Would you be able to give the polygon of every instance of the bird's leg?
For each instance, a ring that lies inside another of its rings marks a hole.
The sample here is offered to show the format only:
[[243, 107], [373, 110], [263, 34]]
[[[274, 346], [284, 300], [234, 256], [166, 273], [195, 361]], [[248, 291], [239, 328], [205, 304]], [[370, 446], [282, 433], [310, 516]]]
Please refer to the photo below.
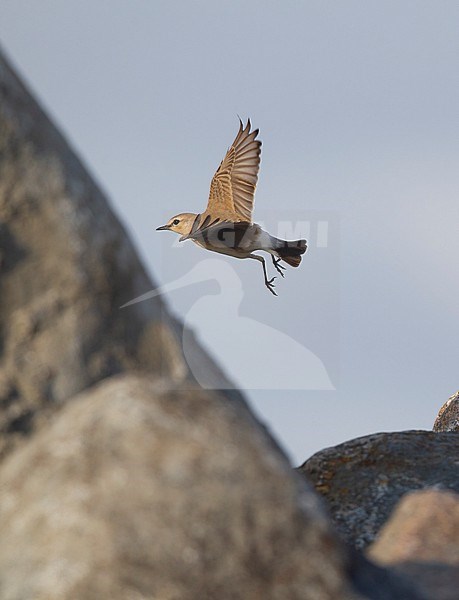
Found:
[[283, 277], [285, 276], [283, 272], [285, 270], [286, 270], [284, 266], [280, 264], [281, 258], [275, 259], [274, 255], [271, 255], [274, 266], [278, 272]]
[[269, 280], [268, 279], [265, 260], [264, 258], [258, 255], [252, 254], [251, 254], [247, 257], [260, 261], [262, 264], [264, 276], [265, 284], [266, 286], [273, 295], [277, 296], [277, 294], [274, 289], [274, 287], [275, 287], [273, 283], [275, 279], [275, 277], [274, 277]]

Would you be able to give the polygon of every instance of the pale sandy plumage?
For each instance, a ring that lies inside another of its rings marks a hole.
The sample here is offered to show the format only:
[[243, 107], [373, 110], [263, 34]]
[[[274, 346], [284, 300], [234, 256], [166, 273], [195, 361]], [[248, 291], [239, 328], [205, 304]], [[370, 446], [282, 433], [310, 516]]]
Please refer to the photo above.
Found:
[[207, 207], [203, 214], [181, 213], [171, 218], [167, 224], [156, 229], [169, 230], [181, 234], [180, 241], [189, 239], [205, 249], [239, 258], [251, 258], [262, 262], [265, 284], [272, 293], [276, 295], [273, 284], [274, 278], [268, 279], [264, 258], [252, 252], [259, 250], [267, 252], [271, 255], [276, 270], [283, 276], [284, 267], [278, 263], [282, 260], [294, 267], [299, 266], [302, 254], [306, 251], [307, 245], [306, 240], [286, 241], [277, 239], [252, 222], [254, 195], [258, 178], [262, 142], [256, 139], [259, 130], [250, 131], [252, 125], [248, 119], [245, 129], [241, 121], [236, 137], [212, 179]]
[[259, 132], [258, 128], [250, 133], [251, 124], [249, 119], [244, 129], [241, 120], [238, 134], [216, 172], [211, 182], [208, 204], [203, 217], [209, 214], [213, 216], [219, 215], [234, 222], [243, 221], [251, 222], [255, 192], [260, 164], [261, 142], [255, 139]]

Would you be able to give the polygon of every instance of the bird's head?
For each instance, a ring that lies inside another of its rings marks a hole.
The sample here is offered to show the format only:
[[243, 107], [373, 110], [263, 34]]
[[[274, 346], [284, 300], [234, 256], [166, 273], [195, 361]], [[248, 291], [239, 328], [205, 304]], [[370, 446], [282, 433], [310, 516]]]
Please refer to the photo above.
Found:
[[156, 230], [169, 230], [179, 234], [183, 237], [189, 234], [191, 230], [197, 215], [192, 213], [182, 213], [172, 217], [165, 225], [157, 228]]

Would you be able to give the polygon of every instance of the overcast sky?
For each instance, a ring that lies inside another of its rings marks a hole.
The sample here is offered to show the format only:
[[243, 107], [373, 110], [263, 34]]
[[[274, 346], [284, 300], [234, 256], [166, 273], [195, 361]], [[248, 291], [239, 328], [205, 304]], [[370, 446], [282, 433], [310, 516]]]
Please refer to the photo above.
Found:
[[[131, 235], [156, 284], [163, 285], [186, 276], [193, 283], [166, 295], [170, 307], [188, 322], [235, 382], [248, 389], [246, 394], [297, 463], [323, 447], [377, 431], [430, 428], [440, 406], [459, 386], [458, 342], [459, 336], [459, 4], [455, 1], [327, 1], [243, 2], [115, 0], [3, 0], [0, 5], [0, 38], [4, 49], [102, 186]], [[265, 289], [259, 263], [210, 255], [189, 243], [178, 245], [171, 233], [154, 231], [172, 215], [182, 211], [201, 212], [206, 205], [210, 179], [238, 129], [237, 115], [251, 118], [264, 144], [254, 218], [274, 232], [307, 234], [311, 246], [300, 268], [290, 269], [277, 285], [277, 299]]]

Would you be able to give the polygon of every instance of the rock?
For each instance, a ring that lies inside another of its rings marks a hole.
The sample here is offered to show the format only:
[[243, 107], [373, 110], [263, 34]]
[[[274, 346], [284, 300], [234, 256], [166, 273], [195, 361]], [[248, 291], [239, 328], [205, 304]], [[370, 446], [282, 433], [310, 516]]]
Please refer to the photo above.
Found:
[[368, 549], [367, 555], [379, 564], [393, 567], [396, 571], [412, 578], [421, 588], [426, 597], [436, 600], [456, 600], [459, 588], [459, 495], [453, 492], [438, 490], [424, 490], [407, 494], [401, 499], [388, 521], [383, 527], [376, 540]]
[[442, 407], [439, 412], [432, 429], [437, 432], [450, 432], [459, 431], [459, 392], [454, 393]]
[[444, 564], [459, 565], [459, 494], [443, 490], [427, 489], [405, 494], [395, 508], [387, 523], [383, 527], [376, 540], [368, 549], [368, 555], [380, 564], [394, 564], [410, 561], [435, 562]]
[[[235, 388], [197, 343], [194, 347], [192, 373], [182, 353], [182, 325], [170, 316], [162, 300], [158, 298], [120, 310], [120, 305], [155, 287], [146, 274], [124, 230], [110, 209], [106, 200], [81, 163], [8, 65], [0, 54], [0, 457], [18, 436], [30, 433], [38, 421], [75, 394], [103, 378], [129, 370], [143, 371], [167, 377], [178, 385], [194, 381], [194, 374], [209, 387], [228, 389]], [[235, 390], [232, 396], [241, 398]]]
[[77, 600], [143, 598], [211, 600], [237, 598], [334, 600], [363, 598], [351, 588], [346, 550], [337, 539], [319, 499], [311, 486], [292, 471], [283, 456], [274, 449], [268, 437], [249, 416], [243, 405], [202, 389], [177, 390], [164, 380], [146, 376], [120, 375], [105, 381], [66, 404], [50, 424], [6, 457], [0, 468], [0, 529], [3, 533], [0, 548], [0, 595], [2, 600], [41, 599]]
[[392, 568], [383, 568], [367, 560], [364, 555], [357, 551], [348, 548], [349, 556], [348, 573], [356, 590], [365, 598], [372, 600], [427, 600], [426, 596], [422, 593], [416, 581], [411, 577], [399, 572]]
[[453, 433], [437, 433], [422, 431], [383, 433], [367, 436], [318, 452], [300, 467], [300, 471], [309, 478], [327, 501], [334, 523], [346, 541], [361, 549], [373, 542], [378, 532], [402, 496], [408, 492], [432, 486], [459, 491], [458, 463], [459, 459], [459, 438]]
[[[412, 562], [399, 565], [393, 565], [390, 570], [392, 574], [397, 575], [403, 578], [407, 585], [416, 585], [418, 592], [424, 600], [457, 600], [458, 596], [459, 582], [459, 570], [457, 566], [443, 565], [439, 563], [410, 563]], [[399, 596], [404, 600], [406, 596]]]

